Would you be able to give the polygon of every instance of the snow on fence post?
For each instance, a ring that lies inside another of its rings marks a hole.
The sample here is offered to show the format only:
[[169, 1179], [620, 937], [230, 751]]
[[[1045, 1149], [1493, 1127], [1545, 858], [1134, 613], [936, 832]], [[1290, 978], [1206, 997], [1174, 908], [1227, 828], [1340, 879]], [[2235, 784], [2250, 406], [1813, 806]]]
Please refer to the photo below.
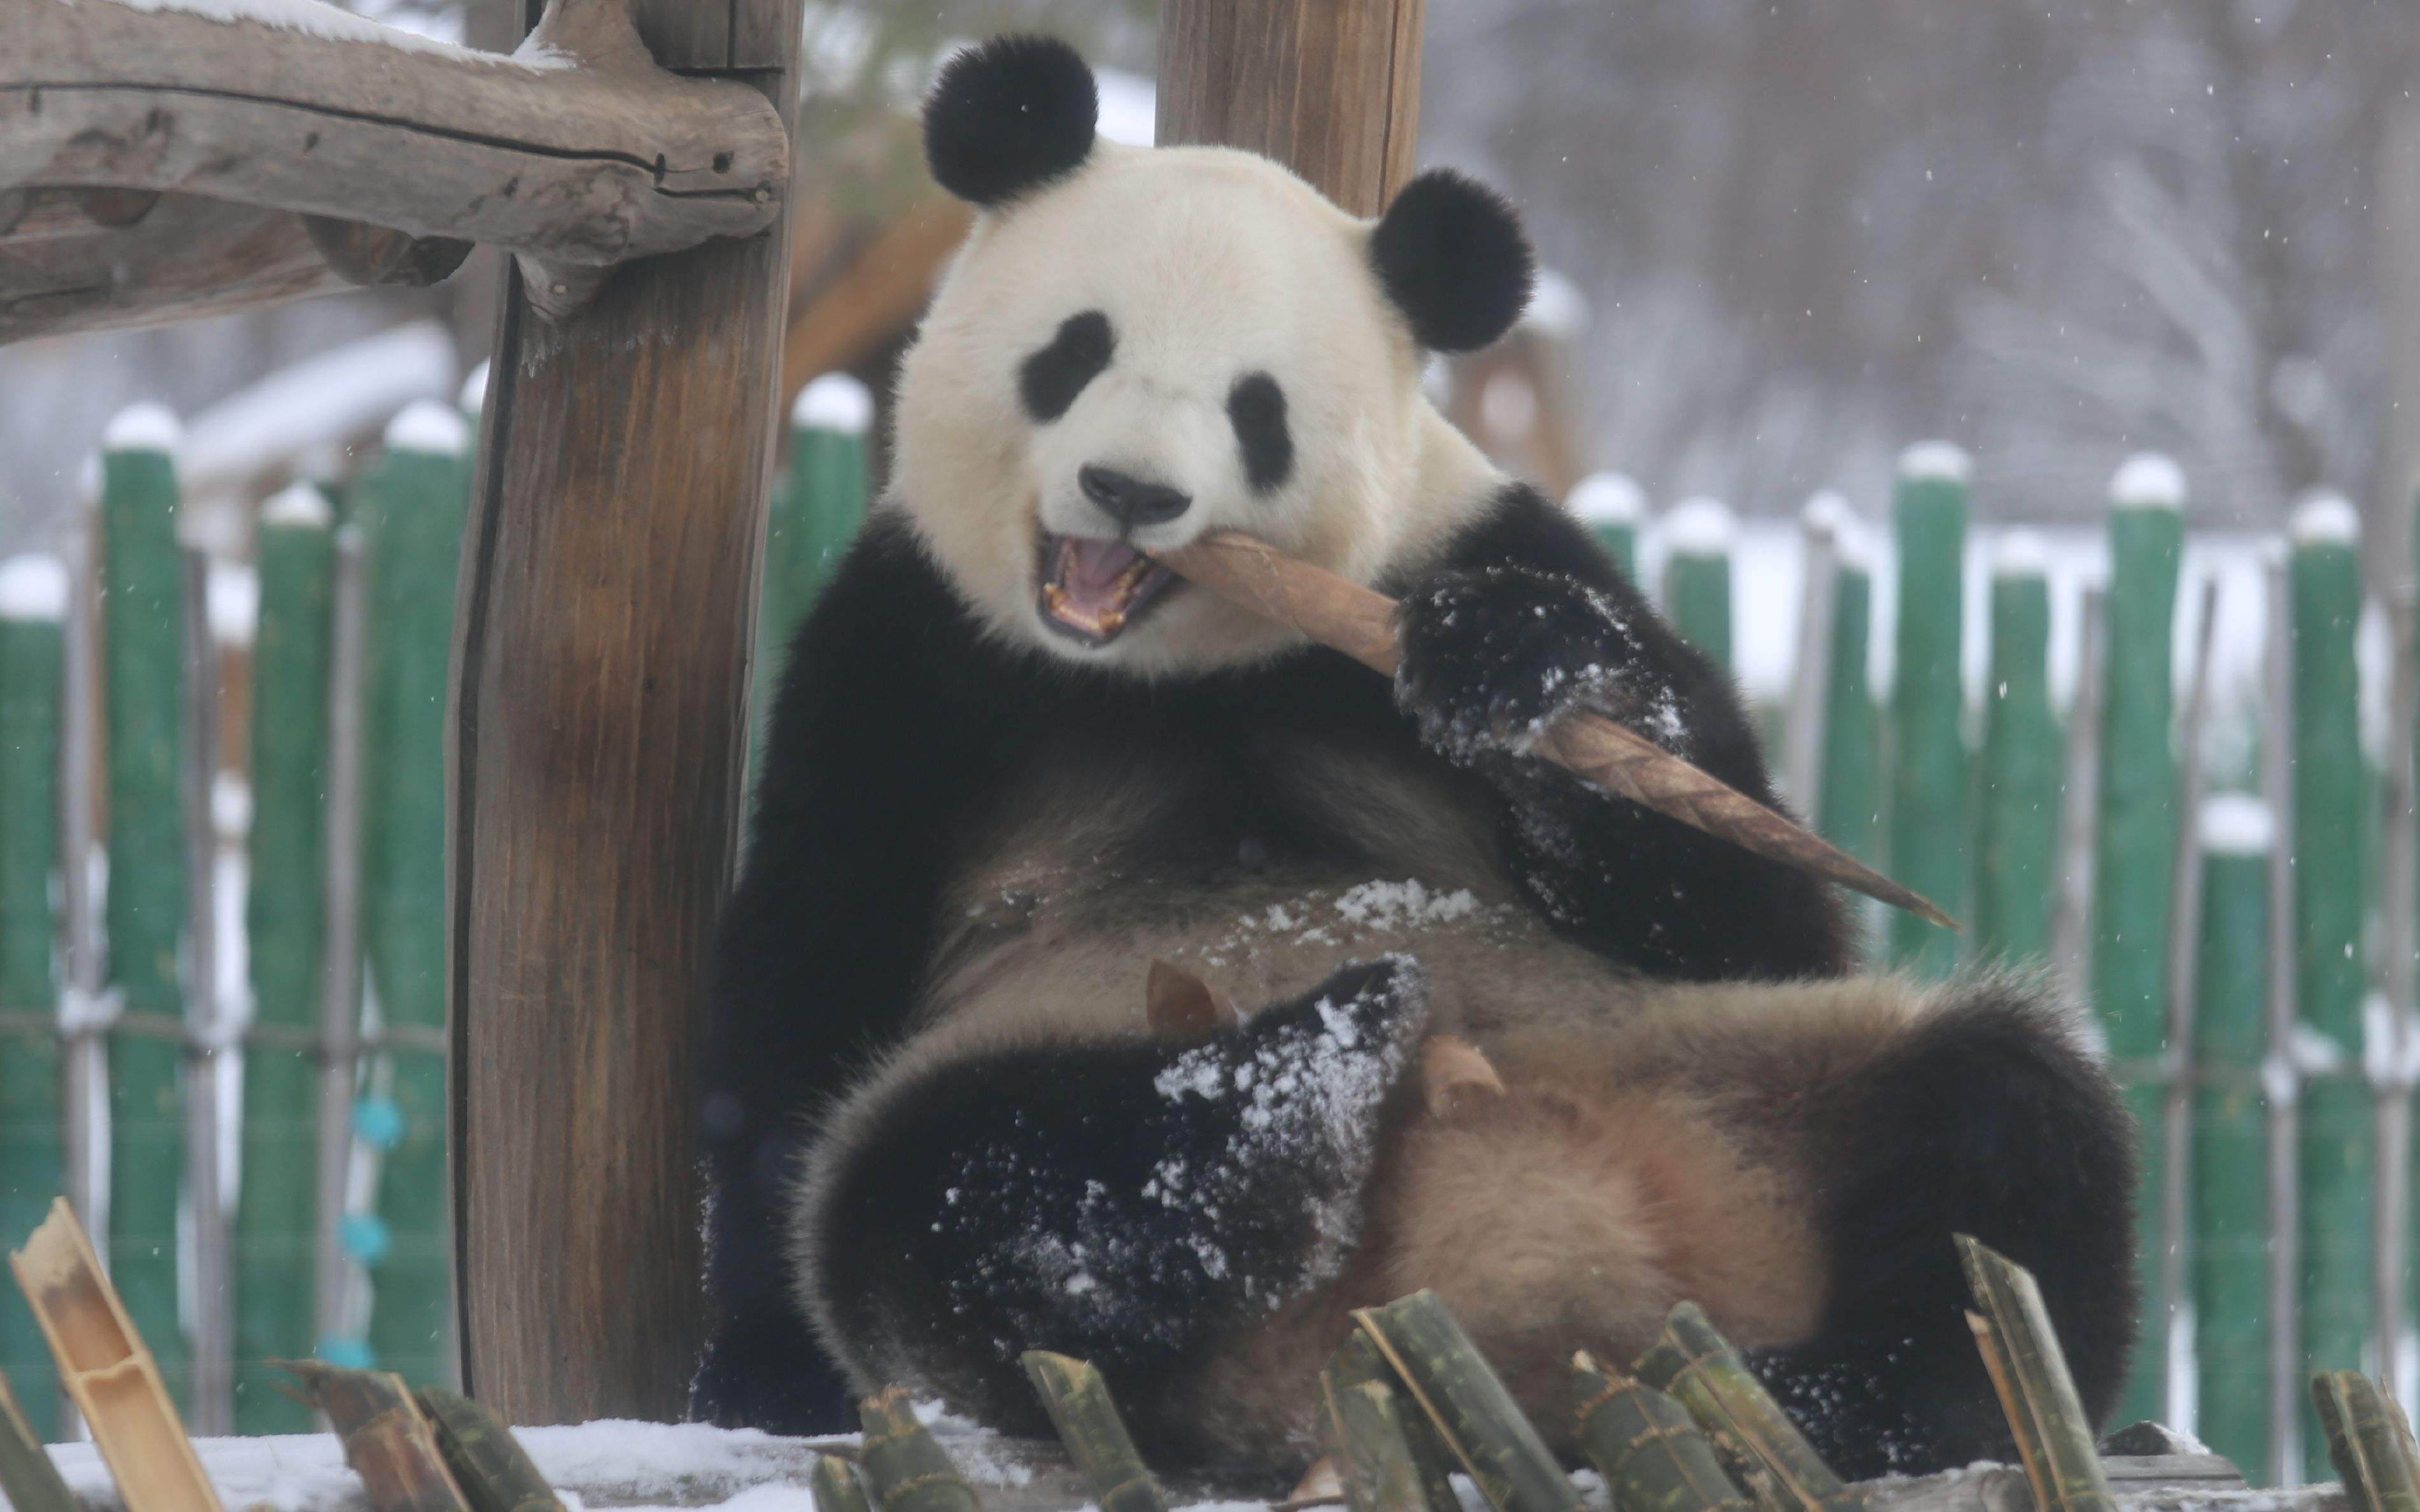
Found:
[[2222, 794], [2206, 801], [2199, 817], [2204, 861], [2196, 971], [2190, 1262], [2195, 1318], [2194, 1365], [2197, 1379], [2198, 1437], [2256, 1479], [2271, 1462], [2268, 1333], [2270, 1202], [2263, 1154], [2268, 1117], [2262, 1084], [2268, 971], [2268, 869], [2275, 825], [2267, 805], [2250, 795]]
[[307, 1432], [315, 1422], [312, 1410], [279, 1388], [288, 1378], [267, 1362], [307, 1357], [316, 1347], [314, 1249], [318, 1226], [335, 1217], [317, 1211], [318, 1013], [324, 938], [323, 819], [333, 575], [332, 511], [322, 493], [298, 483], [270, 500], [260, 512], [256, 556], [261, 596], [254, 651], [251, 758], [254, 803], [246, 912], [253, 1014], [245, 1043], [240, 1202], [236, 1219], [234, 1424], [243, 1434]]
[[[58, 986], [53, 964], [57, 923], [51, 892], [58, 863], [64, 635], [69, 589], [66, 568], [56, 557], [26, 553], [0, 563], [0, 1243], [12, 1242], [40, 1224], [54, 1196], [66, 1189]], [[56, 1433], [60, 1386], [45, 1340], [23, 1297], [9, 1288], [0, 1298], [0, 1373], [8, 1377], [37, 1433], [48, 1440]]]
[[1631, 478], [1616, 471], [1597, 471], [1581, 478], [1566, 498], [1566, 508], [1588, 528], [1633, 583], [1639, 583], [1637, 551], [1638, 535], [1647, 517], [1647, 502], [1644, 493]]
[[384, 453], [355, 486], [354, 517], [365, 531], [368, 567], [365, 955], [392, 1077], [391, 1094], [365, 1103], [359, 1127], [374, 1144], [385, 1144], [378, 1200], [380, 1226], [365, 1226], [362, 1259], [377, 1272], [368, 1341], [379, 1367], [420, 1382], [450, 1379], [451, 1273], [446, 1168], [445, 717], [457, 572], [468, 495], [467, 424], [454, 406], [422, 400], [405, 409], [387, 428]]
[[1985, 725], [1978, 779], [1974, 887], [1974, 952], [1978, 959], [2026, 965], [2047, 960], [2061, 770], [2059, 735], [2050, 704], [2047, 678], [2049, 624], [2048, 549], [2031, 532], [2010, 531], [1993, 541], [1991, 582], [1990, 666], [1984, 693]]
[[113, 1281], [181, 1408], [190, 1406], [189, 1352], [178, 1309], [178, 1196], [186, 1165], [181, 1095], [186, 1031], [180, 962], [187, 921], [187, 856], [179, 780], [185, 700], [176, 453], [181, 429], [168, 410], [147, 403], [127, 409], [111, 421], [103, 436], [101, 533], [109, 826], [106, 922], [108, 986], [120, 1011], [109, 1036], [110, 1188], [107, 1258]]
[[[1962, 740], [1961, 650], [1963, 565], [1971, 462], [1964, 451], [1946, 441], [1912, 445], [1900, 457], [1894, 506], [1899, 550], [1899, 591], [1890, 724], [1892, 744], [1888, 874], [1954, 914], [1963, 911], [1966, 761]], [[1889, 962], [1926, 979], [1945, 978], [1959, 962], [1960, 938], [1906, 912], [1894, 912], [1889, 922]]]
[[874, 415], [874, 400], [865, 384], [846, 373], [824, 373], [802, 387], [791, 411], [788, 470], [771, 495], [759, 600], [752, 707], [751, 771], [758, 768], [791, 638], [854, 537], [866, 511], [868, 489], [868, 437]]
[[[2361, 1076], [2366, 985], [2361, 949], [2365, 892], [2361, 860], [2366, 793], [2359, 740], [2355, 636], [2362, 605], [2356, 512], [2341, 495], [2319, 493], [2303, 500], [2292, 516], [2291, 592], [2295, 921], [2298, 1018], [2295, 1051], [2303, 1079], [2300, 1100], [2300, 1297], [2304, 1369], [2380, 1368], [2370, 1359], [2372, 1098]], [[2329, 1468], [2315, 1416], [2305, 1416], [2303, 1438], [2305, 1471], [2323, 1479]]]
[[1667, 549], [1663, 606], [1667, 617], [1681, 635], [1728, 672], [1731, 666], [1731, 553], [1737, 532], [1732, 511], [1719, 501], [1699, 497], [1682, 501], [1664, 518], [1664, 539]]

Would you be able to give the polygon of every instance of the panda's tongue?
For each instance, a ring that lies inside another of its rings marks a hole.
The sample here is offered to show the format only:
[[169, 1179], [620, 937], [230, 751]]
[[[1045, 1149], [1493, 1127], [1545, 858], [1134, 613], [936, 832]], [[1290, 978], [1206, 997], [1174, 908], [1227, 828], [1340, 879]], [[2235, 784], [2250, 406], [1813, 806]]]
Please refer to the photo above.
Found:
[[1171, 573], [1123, 542], [1046, 535], [1043, 545], [1045, 566], [1038, 608], [1052, 625], [1088, 643], [1100, 646], [1114, 639], [1170, 583]]
[[1140, 553], [1125, 542], [1070, 538], [1063, 538], [1059, 584], [1066, 590], [1069, 606], [1090, 612], [1116, 609], [1130, 593], [1132, 585], [1122, 581], [1140, 559]]

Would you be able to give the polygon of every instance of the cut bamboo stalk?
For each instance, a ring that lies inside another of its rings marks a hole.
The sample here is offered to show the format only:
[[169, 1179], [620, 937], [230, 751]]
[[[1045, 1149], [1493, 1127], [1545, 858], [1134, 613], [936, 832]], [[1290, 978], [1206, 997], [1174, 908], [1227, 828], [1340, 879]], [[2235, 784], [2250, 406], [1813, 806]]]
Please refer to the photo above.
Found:
[[1156, 1037], [1181, 1043], [1199, 1043], [1240, 1024], [1240, 1014], [1229, 999], [1199, 978], [1160, 959], [1150, 963], [1146, 983], [1146, 1020]]
[[1395, 1392], [1381, 1381], [1341, 1385], [1325, 1373], [1321, 1379], [1321, 1430], [1352, 1512], [1429, 1512], [1422, 1473], [1405, 1435]]
[[864, 1486], [854, 1465], [846, 1459], [829, 1453], [819, 1453], [815, 1457], [809, 1479], [816, 1512], [873, 1512]]
[[1573, 1360], [1577, 1435], [1581, 1447], [1605, 1478], [1616, 1506], [1626, 1512], [1746, 1512], [1753, 1504], [1725, 1472], [1713, 1446], [1685, 1406], [1632, 1377], [1606, 1372], [1584, 1350]]
[[2114, 1504], [2090, 1421], [2082, 1407], [2033, 1276], [2027, 1270], [1962, 1233], [1955, 1237], [1971, 1290], [1983, 1313], [1966, 1315], [1985, 1365], [1999, 1396], [2040, 1512], [2113, 1512]]
[[59, 1198], [48, 1217], [10, 1257], [10, 1265], [57, 1362], [66, 1389], [84, 1418], [116, 1481], [127, 1512], [224, 1512], [191, 1444], [161, 1374], [69, 1205]]
[[1430, 1512], [1461, 1512], [1461, 1504], [1450, 1484], [1451, 1457], [1438, 1437], [1437, 1431], [1368, 1335], [1357, 1328], [1329, 1358], [1322, 1372], [1323, 1390], [1332, 1381], [1338, 1388], [1376, 1382], [1398, 1393], [1398, 1423], [1420, 1475], [1425, 1504]]
[[302, 1381], [314, 1405], [325, 1413], [340, 1437], [347, 1463], [356, 1472], [376, 1512], [473, 1512], [440, 1449], [435, 1431], [400, 1377], [387, 1372], [342, 1369], [315, 1360], [282, 1362], [284, 1367]]
[[1813, 1449], [1797, 1427], [1696, 1304], [1683, 1302], [1671, 1310], [1662, 1336], [1633, 1366], [1646, 1384], [1671, 1395], [1689, 1410], [1739, 1482], [1758, 1491], [1760, 1500], [1802, 1512], [1853, 1512], [1860, 1504]]
[[417, 1403], [431, 1427], [437, 1446], [473, 1512], [565, 1512], [565, 1504], [526, 1455], [504, 1423], [485, 1406], [443, 1388], [425, 1387], [414, 1394]]
[[879, 1512], [975, 1512], [980, 1504], [976, 1493], [917, 1417], [908, 1391], [894, 1385], [859, 1403], [864, 1433], [859, 1462]]
[[1060, 1439], [1094, 1494], [1102, 1512], [1167, 1512], [1168, 1501], [1137, 1450], [1099, 1372], [1087, 1362], [1045, 1350], [1026, 1350], [1020, 1358], [1025, 1373], [1037, 1390]]
[[[1930, 902], [1860, 863], [1795, 824], [1622, 726], [1579, 711], [1554, 721], [1537, 738], [1530, 749], [1614, 794], [1768, 859], [1839, 884], [1954, 931], [1958, 925]], [[1393, 627], [1396, 601], [1236, 532], [1219, 531], [1158, 559], [1173, 572], [1391, 677], [1401, 651]]]
[[0, 1492], [16, 1512], [81, 1512], [81, 1507], [42, 1446], [42, 1438], [31, 1424], [6, 1374], [0, 1372]]
[[1355, 1321], [1425, 1412], [1445, 1445], [1462, 1464], [1496, 1512], [1575, 1512], [1583, 1504], [1555, 1458], [1456, 1321], [1432, 1291], [1424, 1289], [1379, 1308], [1355, 1310]]
[[1420, 1070], [1425, 1107], [1432, 1117], [1450, 1119], [1504, 1095], [1507, 1090], [1497, 1072], [1482, 1052], [1466, 1041], [1452, 1035], [1432, 1035], [1420, 1044]]
[[2311, 1396], [2323, 1432], [2327, 1453], [2342, 1479], [2348, 1498], [2356, 1512], [2420, 1512], [2420, 1458], [2409, 1423], [2398, 1404], [2369, 1379], [2354, 1371], [2315, 1373], [2310, 1381]]

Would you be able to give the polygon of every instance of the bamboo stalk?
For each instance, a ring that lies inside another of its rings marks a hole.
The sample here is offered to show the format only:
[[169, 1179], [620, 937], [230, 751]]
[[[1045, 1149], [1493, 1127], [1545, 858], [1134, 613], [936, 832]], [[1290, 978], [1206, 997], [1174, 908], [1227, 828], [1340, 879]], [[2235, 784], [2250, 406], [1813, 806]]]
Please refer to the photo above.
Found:
[[1573, 1360], [1577, 1434], [1582, 1448], [1606, 1479], [1615, 1506], [1629, 1512], [1745, 1512], [1753, 1504], [1727, 1474], [1712, 1444], [1683, 1404], [1632, 1377], [1606, 1372], [1584, 1350]]
[[1149, 964], [1146, 982], [1146, 1020], [1155, 1034], [1161, 1039], [1186, 1044], [1200, 1043], [1241, 1024], [1241, 1016], [1230, 999], [1199, 978], [1164, 961], [1156, 959]]
[[1352, 1512], [1429, 1512], [1422, 1473], [1407, 1440], [1394, 1391], [1384, 1382], [1373, 1381], [1342, 1386], [1324, 1372], [1321, 1381], [1321, 1429]]
[[1737, 531], [1729, 507], [1710, 498], [1682, 500], [1666, 517], [1664, 533], [1668, 548], [1665, 568], [1663, 605], [1667, 617], [1679, 633], [1727, 672], [1730, 670], [1732, 631], [1731, 542]]
[[1970, 1288], [1984, 1315], [1967, 1314], [1984, 1361], [1999, 1395], [2040, 1512], [2113, 1512], [2114, 1505], [2090, 1423], [2082, 1407], [2032, 1273], [1967, 1235], [1955, 1236]]
[[82, 1512], [79, 1504], [43, 1448], [41, 1438], [29, 1420], [6, 1374], [0, 1372], [0, 1493], [16, 1512]]
[[864, 1433], [859, 1462], [878, 1512], [974, 1512], [980, 1504], [976, 1493], [916, 1416], [910, 1396], [905, 1387], [893, 1386], [859, 1403]]
[[1398, 1393], [1397, 1424], [1420, 1476], [1423, 1501], [1429, 1512], [1461, 1512], [1461, 1504], [1450, 1482], [1451, 1458], [1426, 1414], [1406, 1405], [1409, 1400], [1402, 1383], [1368, 1335], [1357, 1329], [1329, 1358], [1321, 1374], [1323, 1390], [1377, 1383]]
[[284, 1367], [302, 1381], [314, 1404], [325, 1413], [341, 1439], [347, 1463], [358, 1473], [376, 1512], [472, 1512], [440, 1449], [434, 1430], [401, 1377], [387, 1372], [342, 1369], [315, 1360], [283, 1362]]
[[2030, 532], [2009, 532], [1994, 543], [1990, 598], [1990, 671], [1986, 680], [1984, 737], [1976, 789], [1974, 893], [1977, 959], [2027, 966], [2047, 959], [2049, 951], [2051, 879], [2055, 864], [2061, 764], [2059, 734], [2048, 694], [2049, 590], [2047, 551]]
[[815, 1456], [809, 1481], [816, 1512], [873, 1512], [866, 1491], [855, 1466], [848, 1460], [829, 1453], [820, 1453]]
[[473, 1512], [565, 1512], [565, 1504], [545, 1480], [503, 1421], [488, 1408], [458, 1394], [439, 1387], [425, 1387], [413, 1395], [432, 1430], [437, 1446]]
[[1424, 1289], [1379, 1308], [1355, 1310], [1356, 1322], [1425, 1412], [1447, 1448], [1460, 1460], [1490, 1504], [1500, 1512], [1575, 1512], [1582, 1504], [1566, 1473], [1456, 1321], [1432, 1291]]
[[50, 1215], [10, 1257], [11, 1268], [43, 1331], [67, 1387], [116, 1483], [127, 1512], [222, 1512], [221, 1504], [188, 1439], [152, 1353], [146, 1346], [64, 1198], [54, 1201]]
[[2356, 1512], [2420, 1512], [2420, 1450], [2415, 1450], [2412, 1429], [2399, 1405], [2369, 1379], [2354, 1371], [2315, 1373], [2310, 1381], [2311, 1396], [2324, 1435], [2327, 1452], [2343, 1482], [2348, 1498]]
[[[1802, 827], [1625, 728], [1593, 715], [1575, 712], [1548, 726], [1531, 750], [1629, 800], [1781, 864], [1830, 880], [1953, 930], [1957, 924], [1931, 903], [1849, 856]], [[1220, 531], [1158, 559], [1173, 571], [1264, 616], [1293, 626], [1310, 638], [1391, 677], [1401, 653], [1392, 625], [1398, 606], [1390, 598], [1234, 532]]]
[[1683, 1302], [1670, 1311], [1662, 1338], [1637, 1360], [1633, 1369], [1647, 1385], [1670, 1394], [1691, 1412], [1736, 1478], [1779, 1507], [1810, 1512], [1850, 1512], [1860, 1504], [1806, 1440], [1802, 1433], [1696, 1304]]
[[1102, 1512], [1167, 1512], [1168, 1501], [1138, 1452], [1100, 1374], [1088, 1362], [1036, 1349], [1021, 1354], [1022, 1367], [1039, 1394], [1059, 1437], [1094, 1492]]
[[[1895, 666], [1887, 726], [1889, 786], [1888, 850], [1891, 870], [1926, 892], [1956, 903], [1965, 883], [1968, 761], [1962, 735], [1962, 561], [1967, 524], [1969, 461], [1962, 451], [1941, 441], [1911, 446], [1901, 458], [1892, 503], [1899, 554]], [[1959, 962], [1959, 941], [1902, 915], [1889, 920], [1888, 960], [1930, 980], [1947, 977]]]

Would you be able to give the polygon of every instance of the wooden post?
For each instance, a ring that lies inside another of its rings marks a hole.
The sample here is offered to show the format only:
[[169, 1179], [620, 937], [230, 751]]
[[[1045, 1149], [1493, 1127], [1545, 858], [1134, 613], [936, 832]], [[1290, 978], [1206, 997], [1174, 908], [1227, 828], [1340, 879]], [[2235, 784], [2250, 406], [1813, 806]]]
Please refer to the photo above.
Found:
[[[625, 266], [587, 307], [551, 325], [533, 306], [527, 269], [515, 266], [504, 290], [460, 590], [450, 719], [449, 895], [454, 1180], [465, 1386], [513, 1424], [681, 1416], [700, 1342], [695, 1055], [715, 918], [731, 879], [745, 748], [748, 674], [787, 284], [785, 209], [768, 231]], [[799, 27], [798, 0], [736, 0], [727, 6], [637, 0], [640, 33], [664, 67], [744, 79], [792, 118]]]

